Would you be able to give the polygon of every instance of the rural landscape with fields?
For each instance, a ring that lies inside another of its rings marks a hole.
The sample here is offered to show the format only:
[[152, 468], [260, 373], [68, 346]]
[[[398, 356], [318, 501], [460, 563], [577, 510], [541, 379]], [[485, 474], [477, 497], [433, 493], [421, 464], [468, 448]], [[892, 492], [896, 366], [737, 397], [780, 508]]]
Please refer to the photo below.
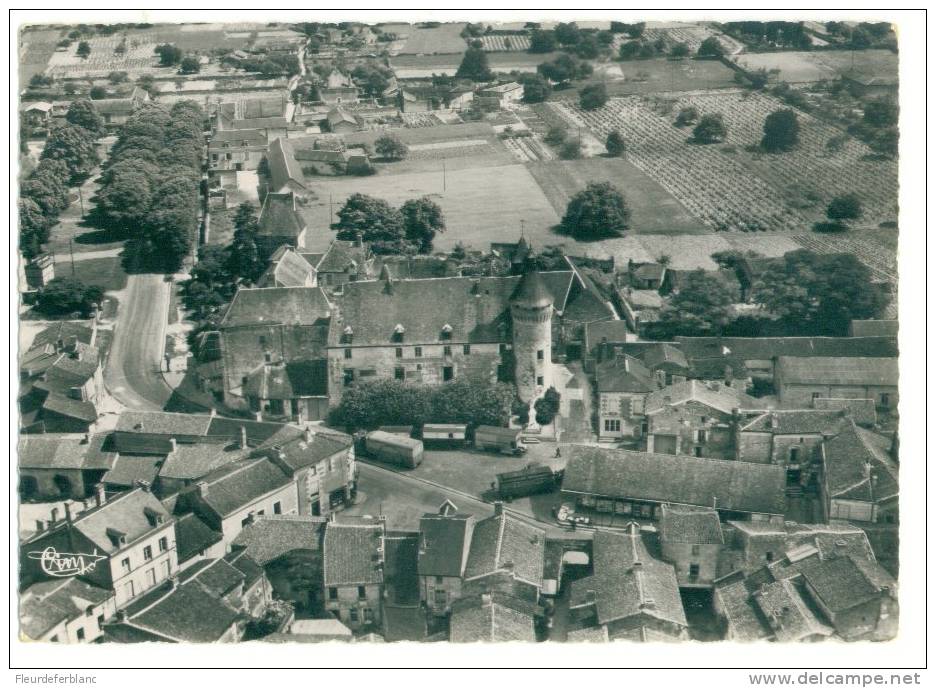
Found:
[[899, 78], [898, 26], [872, 21], [666, 21], [334, 23], [273, 17], [266, 23], [35, 24], [19, 28], [19, 103], [19, 615], [21, 640], [64, 643], [423, 642], [891, 641], [898, 635], [900, 388], [898, 382]]

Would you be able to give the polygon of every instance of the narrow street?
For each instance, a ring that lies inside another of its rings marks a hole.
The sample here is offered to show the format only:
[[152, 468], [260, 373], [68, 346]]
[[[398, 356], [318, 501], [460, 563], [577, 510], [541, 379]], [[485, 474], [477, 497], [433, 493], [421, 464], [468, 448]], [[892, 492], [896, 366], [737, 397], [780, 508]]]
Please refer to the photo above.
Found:
[[104, 372], [105, 385], [111, 395], [131, 410], [161, 411], [173, 393], [160, 374], [168, 315], [170, 285], [161, 274], [133, 274], [128, 277], [126, 289], [120, 293], [118, 314], [113, 341]]

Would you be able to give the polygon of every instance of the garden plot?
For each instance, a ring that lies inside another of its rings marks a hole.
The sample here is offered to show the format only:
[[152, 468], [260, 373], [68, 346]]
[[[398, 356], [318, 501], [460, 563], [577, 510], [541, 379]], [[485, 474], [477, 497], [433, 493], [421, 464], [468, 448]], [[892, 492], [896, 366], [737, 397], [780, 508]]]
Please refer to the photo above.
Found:
[[528, 36], [522, 35], [486, 35], [479, 38], [485, 51], [492, 52], [520, 52], [528, 50], [530, 46], [530, 40]]
[[[802, 231], [823, 217], [825, 206], [835, 195], [857, 193], [864, 201], [867, 224], [896, 219], [897, 173], [895, 162], [870, 159], [867, 146], [850, 138], [842, 151], [833, 155], [824, 154], [826, 141], [842, 132], [803, 113], [798, 113], [801, 129], [799, 148], [791, 153], [769, 156], [745, 150], [760, 140], [765, 117], [783, 106], [779, 101], [762, 94], [739, 91], [688, 92], [672, 100], [670, 114], [661, 114], [652, 100], [644, 97], [615, 98], [602, 108], [588, 113], [571, 103], [553, 103], [550, 107], [565, 114], [570, 122], [582, 121], [602, 140], [612, 128], [620, 130], [628, 144], [627, 159], [675, 196], [691, 213], [716, 230], [767, 231]], [[671, 122], [680, 107], [695, 106], [701, 114], [722, 113], [729, 133], [724, 144], [697, 145], [690, 142], [691, 128], [677, 129]]]
[[517, 161], [525, 163], [538, 161], [542, 160], [547, 161], [554, 160], [556, 156], [548, 146], [532, 136], [527, 136], [523, 137], [509, 137], [502, 139], [505, 146], [511, 153]]

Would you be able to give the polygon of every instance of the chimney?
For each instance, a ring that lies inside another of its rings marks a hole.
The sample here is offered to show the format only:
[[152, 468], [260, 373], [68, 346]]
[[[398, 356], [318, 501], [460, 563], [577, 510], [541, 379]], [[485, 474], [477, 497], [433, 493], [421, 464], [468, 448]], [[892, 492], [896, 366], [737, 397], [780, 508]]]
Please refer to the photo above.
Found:
[[247, 439], [247, 432], [245, 426], [240, 426], [240, 448], [245, 450], [248, 446]]
[[200, 481], [195, 484], [196, 490], [199, 496], [203, 498], [207, 496], [209, 489], [208, 483], [205, 481]]
[[95, 496], [95, 500], [96, 506], [100, 507], [106, 503], [106, 497], [105, 488], [103, 483], [98, 483], [94, 486]]
[[89, 444], [90, 442], [91, 434], [89, 433], [85, 433], [81, 441], [81, 444]]
[[37, 519], [36, 522], [36, 528], [37, 532], [44, 532], [45, 528], [45, 521], [41, 519]]
[[504, 505], [502, 501], [494, 501], [494, 515], [499, 516], [503, 515], [504, 511]]
[[134, 487], [138, 488], [146, 492], [150, 492], [150, 484], [148, 481], [141, 479], [135, 479], [134, 482]]
[[210, 411], [210, 417], [214, 418], [217, 414], [217, 412], [215, 408], [211, 408]]
[[169, 439], [170, 445], [170, 453], [175, 453], [177, 449], [177, 441], [175, 437]]
[[58, 520], [59, 510], [57, 507], [53, 507], [51, 510], [50, 516], [51, 524], [55, 524]]
[[358, 231], [355, 236], [354, 245], [359, 248], [363, 248], [363, 233], [360, 231]]
[[57, 353], [62, 352], [65, 348], [65, 343], [63, 338], [57, 338], [55, 346], [55, 350]]
[[115, 618], [116, 622], [121, 623], [127, 621], [127, 614], [125, 609], [121, 609], [116, 611]]
[[304, 429], [304, 441], [308, 444], [312, 443], [315, 434], [310, 425], [306, 425]]
[[72, 521], [72, 516], [71, 507], [70, 503], [66, 501], [64, 505], [65, 518], [66, 522], [71, 523]]
[[258, 411], [259, 412], [255, 412], [254, 417], [255, 421], [260, 422], [262, 421], [262, 412]]

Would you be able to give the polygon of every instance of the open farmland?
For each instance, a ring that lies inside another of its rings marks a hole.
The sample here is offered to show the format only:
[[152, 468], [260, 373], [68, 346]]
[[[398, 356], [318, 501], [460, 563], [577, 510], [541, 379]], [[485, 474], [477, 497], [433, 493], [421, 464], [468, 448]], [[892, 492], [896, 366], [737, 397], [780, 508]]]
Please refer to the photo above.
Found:
[[719, 33], [704, 25], [674, 22], [664, 23], [650, 22], [643, 32], [643, 39], [653, 42], [662, 37], [668, 46], [679, 43], [686, 43], [691, 53], [695, 54], [703, 41], [713, 35], [717, 37], [728, 54], [733, 54], [741, 51], [744, 47], [742, 43], [726, 35]]
[[[866, 207], [864, 222], [871, 225], [896, 219], [897, 169], [895, 162], [870, 158], [867, 146], [851, 138], [840, 153], [825, 154], [825, 143], [840, 130], [800, 112], [800, 146], [790, 154], [766, 155], [746, 149], [760, 141], [764, 119], [772, 112], [783, 107], [777, 100], [762, 94], [739, 91], [713, 93], [687, 93], [674, 100], [663, 115], [658, 101], [642, 97], [616, 98], [597, 111], [585, 112], [573, 104], [554, 103], [550, 106], [565, 116], [572, 126], [586, 125], [602, 140], [612, 128], [620, 130], [628, 144], [627, 159], [674, 195], [690, 212], [716, 230], [804, 231], [824, 216], [825, 207], [836, 194], [857, 193]], [[701, 114], [721, 113], [725, 118], [729, 135], [723, 144], [697, 145], [690, 142], [691, 128], [677, 129], [671, 121], [680, 107], [695, 106]]]
[[552, 98], [564, 100], [577, 100], [580, 89], [590, 84], [600, 82], [604, 83], [610, 97], [638, 94], [736, 88], [733, 70], [716, 60], [673, 60], [659, 58], [658, 59], [627, 61], [595, 65], [595, 73], [590, 79], [574, 83], [576, 87], [556, 92]]
[[866, 79], [874, 78], [883, 80], [888, 83], [896, 83], [898, 75], [898, 56], [886, 50], [842, 51], [818, 51], [757, 53], [745, 54], [734, 58], [738, 65], [749, 71], [780, 69], [777, 79], [790, 83], [814, 82], [824, 79], [835, 79], [841, 76], [849, 76]]
[[329, 225], [329, 195], [336, 213], [352, 193], [361, 193], [381, 198], [396, 206], [410, 199], [428, 195], [443, 208], [448, 230], [437, 237], [434, 243], [436, 250], [449, 251], [459, 242], [471, 248], [488, 249], [491, 242], [509, 240], [520, 235], [520, 220], [525, 220], [526, 236], [537, 245], [562, 243], [550, 230], [560, 220], [527, 168], [518, 163], [493, 167], [477, 166], [447, 169], [444, 190], [441, 169], [359, 178], [324, 178], [315, 184], [318, 200], [305, 207], [305, 214], [309, 225], [323, 230], [311, 232], [306, 245], [311, 250], [318, 250], [335, 235], [326, 229]]
[[422, 28], [415, 26], [410, 29], [409, 34], [402, 48], [399, 52], [403, 55], [460, 54], [464, 53], [467, 48], [465, 40], [460, 34], [465, 27], [466, 23], [443, 23], [436, 27], [430, 28]]
[[56, 45], [60, 37], [60, 32], [56, 30], [32, 30], [22, 32], [20, 36], [18, 70], [20, 88], [24, 87], [33, 75], [44, 73], [51, 57], [55, 53]]
[[[461, 61], [461, 54], [431, 54], [417, 55], [402, 54], [390, 58], [390, 65], [397, 77], [401, 79], [417, 79], [430, 78], [434, 74], [451, 76], [455, 74]], [[535, 72], [539, 64], [552, 60], [558, 53], [531, 54], [526, 52], [493, 52], [488, 55], [489, 66], [493, 71], [506, 73], [515, 70], [522, 72]]]
[[632, 212], [631, 223], [632, 230], [639, 233], [692, 234], [710, 231], [704, 224], [690, 215], [671, 194], [628, 161], [618, 158], [593, 158], [585, 160], [530, 163], [529, 169], [560, 217], [564, 212], [570, 198], [585, 187], [588, 182], [610, 182], [623, 192]]
[[528, 36], [524, 35], [486, 35], [479, 38], [485, 51], [492, 52], [510, 52], [525, 51], [529, 49], [530, 45], [530, 40]]

